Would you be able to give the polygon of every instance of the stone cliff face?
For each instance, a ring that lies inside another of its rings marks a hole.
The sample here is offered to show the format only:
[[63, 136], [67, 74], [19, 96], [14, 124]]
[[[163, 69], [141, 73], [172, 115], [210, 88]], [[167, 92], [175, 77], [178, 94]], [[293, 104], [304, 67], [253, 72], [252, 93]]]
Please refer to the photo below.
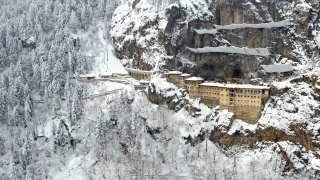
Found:
[[[271, 96], [264, 109], [262, 115], [253, 131], [236, 131], [230, 134], [234, 119], [225, 120], [228, 125], [222, 126], [217, 119], [224, 112], [218, 112], [211, 114], [214, 127], [210, 140], [220, 144], [224, 147], [229, 147], [235, 145], [244, 145], [253, 148], [261, 148], [268, 143], [272, 144], [287, 162], [288, 170], [298, 169], [297, 162], [301, 164], [300, 169], [311, 163], [309, 156], [320, 158], [319, 150], [320, 132], [318, 122], [320, 122], [320, 89], [314, 74], [320, 75], [319, 49], [320, 41], [319, 0], [243, 0], [207, 1], [203, 4], [196, 0], [187, 0], [186, 4], [168, 6], [165, 10], [159, 11], [148, 5], [145, 0], [136, 0], [133, 4], [125, 5], [114, 14], [112, 36], [116, 52], [124, 65], [145, 70], [156, 69], [175, 69], [197, 76], [201, 76], [207, 80], [224, 79], [235, 76], [243, 77], [247, 80], [255, 78], [257, 70], [260, 66], [275, 63], [284, 64], [292, 64], [297, 70], [289, 77], [278, 78], [279, 82], [271, 77], [267, 80], [271, 86]], [[179, 90], [167, 89], [173, 92], [170, 97], [164, 95], [155, 90], [157, 85], [152, 82], [148, 94], [150, 102], [167, 106], [174, 111], [184, 108], [192, 115], [196, 116], [201, 110], [194, 107], [183, 96], [177, 96]], [[189, 51], [186, 47], [199, 48], [208, 46], [214, 47], [221, 46], [230, 46], [254, 48], [269, 48], [272, 55], [267, 57], [263, 57], [235, 54], [216, 53], [196, 54]], [[283, 27], [264, 29], [257, 29], [249, 28], [229, 30], [221, 30], [215, 35], [199, 35], [193, 30], [198, 29], [212, 29], [216, 25], [243, 24], [241, 23], [253, 24], [282, 21], [289, 19], [292, 25]], [[293, 147], [294, 151], [287, 148]], [[311, 67], [303, 66], [307, 64]]]
[[[285, 142], [283, 141], [294, 143], [292, 144], [302, 145], [296, 153], [301, 153], [301, 152], [305, 153], [309, 151], [313, 153], [313, 155], [319, 158], [320, 156], [315, 150], [319, 148], [320, 146], [319, 144], [314, 142], [313, 139], [314, 135], [310, 133], [306, 133], [303, 129], [304, 129], [301, 125], [291, 124], [292, 129], [296, 135], [289, 135], [277, 129], [270, 127], [265, 129], [261, 128], [257, 128], [255, 133], [248, 132], [247, 136], [236, 131], [235, 134], [230, 135], [224, 132], [220, 129], [216, 127], [211, 135], [210, 140], [214, 142], [218, 143], [223, 147], [227, 148], [235, 145], [242, 146], [247, 146], [251, 148], [260, 148], [259, 143], [273, 142], [271, 143]], [[282, 149], [280, 152], [286, 162], [287, 170], [295, 169], [294, 164], [288, 157], [289, 156], [287, 152]], [[308, 163], [309, 159], [305, 158], [304, 159], [300, 156], [299, 158], [301, 158]]]
[[[319, 4], [314, 1], [306, 2], [311, 5], [297, 1], [275, 1], [271, 0], [259, 1], [251, 0], [247, 1], [241, 0], [228, 0], [223, 2], [217, 1], [209, 2], [201, 7], [192, 0], [192, 6], [183, 4], [169, 7], [162, 12], [158, 12], [157, 16], [144, 25], [132, 31], [129, 28], [125, 35], [133, 34], [136, 39], [134, 40], [114, 35], [113, 36], [117, 52], [120, 58], [127, 59], [132, 59], [135, 63], [132, 65], [142, 69], [152, 69], [157, 65], [164, 69], [178, 69], [196, 76], [200, 76], [210, 80], [217, 78], [224, 79], [233, 76], [243, 76], [249, 80], [250, 74], [255, 72], [261, 64], [270, 64], [283, 58], [300, 63], [306, 63], [307, 59], [318, 53], [318, 47], [313, 45], [314, 32], [319, 26]], [[269, 48], [273, 55], [266, 57], [260, 57], [236, 54], [215, 53], [195, 54], [185, 49], [188, 47], [194, 47], [198, 48], [206, 46], [230, 46], [256, 48]], [[240, 24], [244, 23], [251, 24], [282, 21], [283, 20], [291, 20], [293, 26], [267, 29], [252, 29], [252, 28], [229, 30], [223, 30], [214, 35], [200, 35], [195, 33], [194, 29], [205, 29], [214, 28], [215, 24], [219, 25]], [[159, 63], [150, 63], [150, 58], [145, 56], [151, 52], [158, 54], [162, 53], [173, 58], [159, 58]], [[146, 40], [151, 33], [157, 36], [154, 39]], [[144, 2], [142, 1], [135, 1], [135, 8]], [[204, 13], [197, 15], [203, 9], [207, 9]], [[164, 24], [160, 24], [165, 21], [167, 26], [160, 28]], [[147, 42], [148, 46], [141, 45]]]

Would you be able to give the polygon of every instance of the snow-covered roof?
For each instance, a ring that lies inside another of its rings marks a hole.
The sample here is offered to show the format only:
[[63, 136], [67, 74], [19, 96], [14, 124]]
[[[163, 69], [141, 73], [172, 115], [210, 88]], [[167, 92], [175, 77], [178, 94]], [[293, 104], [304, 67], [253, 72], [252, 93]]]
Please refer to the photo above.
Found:
[[150, 81], [144, 80], [140, 80], [137, 82], [142, 83], [150, 83]]
[[256, 24], [240, 24], [222, 25], [215, 25], [216, 29], [210, 29], [194, 30], [199, 34], [215, 34], [217, 33], [219, 29], [223, 29], [227, 30], [227, 29], [231, 30], [232, 29], [249, 28], [270, 28], [281, 27], [291, 25], [290, 21], [288, 20], [283, 20], [285, 21], [275, 22], [264, 23]]
[[228, 84], [214, 83], [210, 83], [206, 82], [206, 83], [199, 84], [202, 86], [211, 86], [225, 88], [246, 89], [270, 89], [270, 87], [264, 86], [259, 86], [247, 84]]
[[179, 75], [183, 73], [179, 71], [170, 71], [167, 73], [165, 74], [174, 75]]
[[136, 69], [130, 68], [125, 68], [125, 70], [129, 72], [133, 72], [146, 73], [150, 73], [150, 74], [155, 72], [153, 71], [144, 71]]
[[213, 47], [195, 48], [187, 48], [191, 51], [195, 53], [205, 53], [216, 52], [229, 53], [233, 53], [249, 55], [265, 56], [269, 56], [270, 54], [269, 50], [266, 48], [247, 48], [231, 47], [225, 47], [219, 46], [221, 47]]
[[264, 65], [260, 66], [264, 69], [265, 72], [270, 73], [275, 73], [288, 72], [293, 71], [293, 68], [291, 64], [286, 64], [284, 65]]
[[115, 73], [107, 72], [103, 72], [105, 73], [101, 73], [100, 76], [111, 76]]
[[203, 78], [199, 77], [189, 77], [191, 78], [187, 78], [186, 80], [191, 81], [196, 81], [203, 80]]
[[171, 56], [163, 56], [164, 59], [173, 59], [175, 57]]
[[180, 76], [186, 77], [191, 76], [191, 74], [181, 74]]
[[91, 77], [92, 78], [96, 76], [91, 74], [86, 74], [84, 75], [79, 75], [80, 78], [90, 78]]
[[195, 30], [197, 34], [214, 34], [218, 33], [218, 30], [216, 29], [202, 29], [200, 30]]
[[218, 29], [230, 29], [247, 28], [268, 28], [281, 27], [291, 25], [290, 21], [288, 20], [283, 20], [285, 21], [275, 22], [264, 23], [256, 24], [238, 24], [224, 25], [226, 26], [220, 25], [216, 25], [214, 26]]

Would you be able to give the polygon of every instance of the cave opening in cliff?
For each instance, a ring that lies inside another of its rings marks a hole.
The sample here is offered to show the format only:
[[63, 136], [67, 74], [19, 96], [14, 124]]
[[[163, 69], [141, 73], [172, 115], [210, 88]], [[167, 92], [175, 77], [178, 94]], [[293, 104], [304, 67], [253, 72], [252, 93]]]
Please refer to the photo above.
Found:
[[232, 78], [239, 78], [243, 77], [243, 72], [239, 69], [235, 69], [232, 74]]

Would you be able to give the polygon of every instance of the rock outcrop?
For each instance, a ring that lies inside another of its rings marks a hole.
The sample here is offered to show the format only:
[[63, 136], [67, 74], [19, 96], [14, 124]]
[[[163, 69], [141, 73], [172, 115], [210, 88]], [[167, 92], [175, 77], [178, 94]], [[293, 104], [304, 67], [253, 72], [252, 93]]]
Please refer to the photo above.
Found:
[[[299, 3], [292, 1], [269, 1], [265, 2], [249, 0], [250, 1], [227, 0], [229, 1], [220, 1], [203, 4], [201, 8], [195, 1], [191, 1], [192, 6], [178, 5], [172, 5], [162, 11], [159, 11], [154, 18], [145, 18], [147, 22], [137, 28], [135, 23], [133, 30], [131, 25], [123, 35], [113, 33], [113, 37], [117, 52], [120, 58], [127, 60], [130, 59], [132, 63], [126, 65], [137, 67], [141, 69], [151, 69], [157, 66], [164, 69], [178, 69], [196, 76], [200, 76], [210, 80], [217, 78], [224, 79], [233, 76], [237, 76], [241, 75], [250, 80], [252, 72], [254, 74], [261, 64], [270, 64], [284, 57], [300, 63], [305, 63], [305, 56], [311, 57], [313, 49], [317, 47], [308, 45], [307, 41], [313, 41], [312, 30], [318, 28], [316, 24], [319, 20], [318, 13], [319, 6], [311, 2], [303, 3]], [[186, 47], [193, 47], [198, 48], [208, 46], [229, 46], [259, 48], [269, 48], [273, 55], [268, 57], [262, 57], [234, 54], [215, 53], [199, 54], [195, 54], [187, 50]], [[217, 34], [213, 35], [204, 34], [202, 35], [195, 33], [194, 29], [205, 29], [214, 28], [215, 24], [222, 25], [248, 23], [249, 24], [281, 21], [286, 19], [291, 20], [293, 25], [285, 27], [266, 29], [256, 29], [248, 28], [244, 29], [224, 30]], [[137, 14], [137, 11], [142, 9], [138, 5], [145, 3], [141, 0], [135, 1], [132, 12], [137, 16], [144, 17], [142, 13]], [[158, 56], [159, 64], [149, 60], [154, 59], [150, 53], [160, 56], [162, 52], [165, 55], [173, 57], [173, 60], [166, 60]], [[116, 29], [121, 22], [114, 21]], [[310, 52], [310, 54], [301, 54], [303, 51]], [[133, 38], [125, 38], [129, 36], [133, 36]], [[152, 35], [154, 38], [147, 38]]]

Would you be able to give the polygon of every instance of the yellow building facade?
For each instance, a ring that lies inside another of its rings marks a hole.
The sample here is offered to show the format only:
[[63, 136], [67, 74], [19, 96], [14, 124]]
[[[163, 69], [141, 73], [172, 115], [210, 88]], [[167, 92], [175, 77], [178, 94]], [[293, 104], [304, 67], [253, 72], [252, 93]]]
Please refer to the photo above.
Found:
[[[168, 74], [167, 77], [169, 81], [175, 84], [183, 85], [189, 94], [189, 98], [193, 99], [200, 98], [203, 103], [212, 108], [219, 105], [221, 110], [227, 110], [234, 113], [236, 118], [252, 124], [256, 123], [260, 116], [263, 108], [269, 97], [269, 87], [263, 86], [257, 86], [246, 84], [225, 84], [210, 82], [203, 82], [203, 78], [199, 77], [191, 77], [185, 78], [180, 75], [180, 81], [178, 81], [179, 78], [177, 74], [173, 75]], [[172, 78], [169, 77], [172, 76]]]

